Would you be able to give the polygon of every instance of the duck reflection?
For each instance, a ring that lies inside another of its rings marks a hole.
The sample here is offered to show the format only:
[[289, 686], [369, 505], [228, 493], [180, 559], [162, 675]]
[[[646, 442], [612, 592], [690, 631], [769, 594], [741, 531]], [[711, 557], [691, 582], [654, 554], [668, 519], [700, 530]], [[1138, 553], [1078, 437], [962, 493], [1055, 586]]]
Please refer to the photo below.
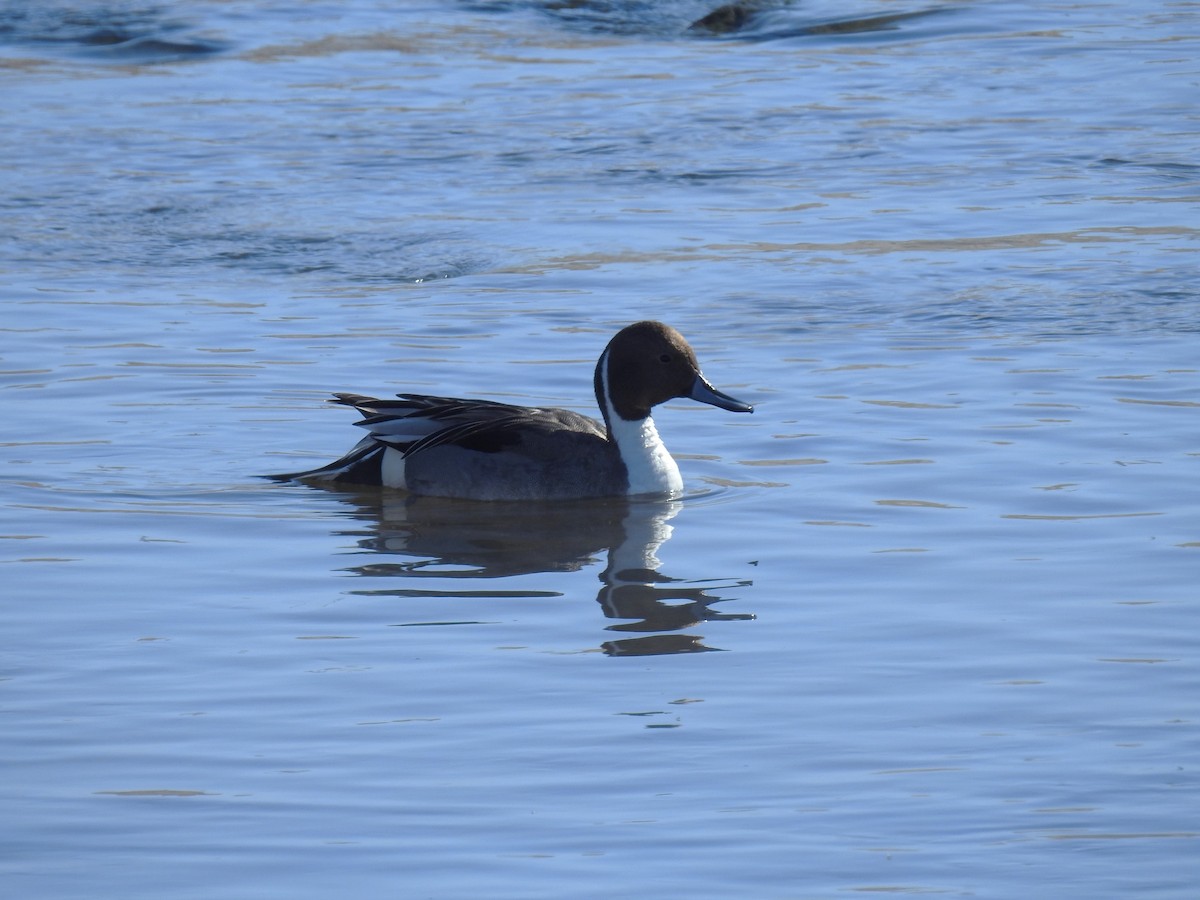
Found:
[[[647, 655], [706, 651], [716, 649], [703, 644], [698, 636], [674, 633], [706, 621], [754, 619], [752, 614], [723, 613], [710, 609], [713, 603], [728, 599], [661, 573], [657, 551], [672, 535], [672, 527], [667, 523], [683, 508], [679, 500], [666, 503], [626, 503], [628, 513], [622, 521], [621, 540], [608, 546], [608, 564], [600, 576], [602, 584], [597, 599], [607, 618], [629, 620], [606, 627], [610, 632], [647, 633], [645, 637], [607, 641], [601, 646], [608, 655]], [[749, 586], [750, 582], [742, 580], [722, 588]]]
[[662, 574], [657, 552], [673, 533], [669, 523], [684, 506], [680, 501], [637, 501], [621, 498], [545, 504], [513, 503], [484, 503], [415, 496], [380, 488], [352, 490], [313, 485], [337, 495], [354, 510], [349, 514], [366, 527], [340, 532], [355, 537], [360, 547], [380, 554], [380, 558], [345, 570], [362, 576], [404, 576], [405, 587], [353, 591], [357, 595], [417, 597], [561, 597], [557, 591], [533, 591], [507, 586], [503, 589], [452, 591], [420, 588], [412, 579], [501, 579], [527, 574], [577, 571], [595, 563], [602, 552], [607, 551], [607, 564], [600, 575], [601, 585], [596, 599], [606, 618], [622, 620], [606, 629], [626, 636], [602, 643], [601, 650], [610, 655], [654, 655], [711, 651], [700, 636], [679, 633], [704, 621], [754, 619], [753, 614], [716, 612], [712, 605], [733, 598], [723, 592], [750, 585], [748, 580], [708, 582], [701, 586]]

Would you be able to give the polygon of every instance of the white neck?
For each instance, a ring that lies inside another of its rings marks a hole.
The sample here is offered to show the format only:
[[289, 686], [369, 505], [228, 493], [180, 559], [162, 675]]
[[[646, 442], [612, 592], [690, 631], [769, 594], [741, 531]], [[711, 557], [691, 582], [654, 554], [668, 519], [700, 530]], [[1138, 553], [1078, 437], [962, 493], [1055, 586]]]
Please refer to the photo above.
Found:
[[677, 465], [663, 444], [651, 417], [632, 421], [621, 418], [614, 408], [609, 393], [607, 358], [601, 370], [605, 411], [612, 439], [616, 444], [628, 474], [630, 495], [661, 494], [676, 496], [682, 493], [683, 481]]

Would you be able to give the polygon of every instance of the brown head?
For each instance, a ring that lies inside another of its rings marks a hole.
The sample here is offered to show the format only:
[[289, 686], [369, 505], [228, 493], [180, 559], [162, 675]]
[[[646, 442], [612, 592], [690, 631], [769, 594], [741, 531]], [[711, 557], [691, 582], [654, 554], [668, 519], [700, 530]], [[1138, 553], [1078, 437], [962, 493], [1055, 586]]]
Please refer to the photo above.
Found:
[[753, 407], [716, 390], [703, 376], [693, 350], [681, 334], [672, 327], [656, 321], [641, 321], [625, 327], [612, 338], [597, 365], [595, 383], [598, 402], [607, 419], [610, 409], [622, 418], [631, 421], [647, 418], [653, 406], [671, 399], [687, 397], [734, 412], [753, 412]]

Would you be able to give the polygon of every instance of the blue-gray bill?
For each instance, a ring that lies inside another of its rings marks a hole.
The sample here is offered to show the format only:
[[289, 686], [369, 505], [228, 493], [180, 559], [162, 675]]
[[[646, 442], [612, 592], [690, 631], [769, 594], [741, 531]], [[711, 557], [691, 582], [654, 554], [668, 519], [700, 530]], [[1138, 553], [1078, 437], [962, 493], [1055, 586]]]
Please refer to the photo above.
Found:
[[728, 411], [753, 413], [753, 406], [738, 400], [716, 389], [701, 376], [697, 376], [688, 397], [691, 399], [718, 407]]

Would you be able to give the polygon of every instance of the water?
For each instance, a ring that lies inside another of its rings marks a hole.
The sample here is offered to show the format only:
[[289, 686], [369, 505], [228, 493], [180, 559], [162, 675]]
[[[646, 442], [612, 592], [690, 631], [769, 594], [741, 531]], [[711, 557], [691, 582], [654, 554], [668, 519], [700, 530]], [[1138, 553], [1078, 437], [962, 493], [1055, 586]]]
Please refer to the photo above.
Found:
[[[688, 28], [714, 8], [700, 3], [354, 3], [0, 4], [0, 280], [3, 419], [3, 814], [0, 895], [49, 897], [594, 897], [648, 890], [671, 896], [837, 897], [856, 893], [1191, 898], [1197, 887], [1197, 580], [1200, 525], [1197, 317], [1197, 14], [1186, 4], [765, 4], [733, 32]], [[655, 416], [690, 488], [682, 502], [509, 508], [277, 485], [254, 477], [332, 460], [354, 441], [350, 413], [321, 404], [328, 391], [431, 391], [591, 409], [591, 366], [617, 327], [653, 315], [690, 337], [712, 382], [758, 407], [752, 418], [679, 402]]]

